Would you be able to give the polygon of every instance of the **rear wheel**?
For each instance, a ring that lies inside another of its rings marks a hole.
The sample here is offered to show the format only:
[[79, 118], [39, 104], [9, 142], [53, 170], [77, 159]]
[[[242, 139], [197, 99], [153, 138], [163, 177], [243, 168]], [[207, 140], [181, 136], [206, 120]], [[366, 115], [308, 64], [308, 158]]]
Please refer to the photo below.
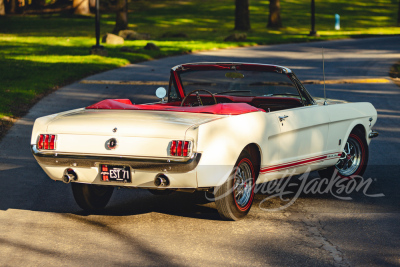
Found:
[[220, 186], [215, 188], [214, 192], [217, 209], [222, 219], [227, 220], [238, 220], [247, 215], [250, 210], [254, 198], [255, 176], [255, 172], [253, 163], [251, 157], [247, 151], [243, 151], [239, 157], [231, 174], [226, 182]]
[[356, 130], [351, 133], [346, 143], [342, 152], [341, 156], [335, 166], [330, 167], [326, 169], [319, 171], [320, 176], [325, 178], [329, 178], [336, 174], [344, 178], [352, 178], [356, 176], [360, 176], [364, 174], [367, 166], [369, 154], [368, 146], [364, 136], [361, 132]]
[[113, 187], [103, 186], [88, 184], [75, 183], [71, 183], [74, 198], [77, 204], [84, 210], [88, 212], [97, 212], [103, 209], [108, 203], [112, 195], [114, 189]]

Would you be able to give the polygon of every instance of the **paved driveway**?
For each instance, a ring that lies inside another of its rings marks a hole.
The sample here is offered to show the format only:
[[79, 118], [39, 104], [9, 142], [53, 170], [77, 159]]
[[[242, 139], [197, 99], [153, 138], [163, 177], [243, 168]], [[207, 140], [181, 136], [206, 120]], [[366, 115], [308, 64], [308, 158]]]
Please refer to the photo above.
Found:
[[[292, 68], [301, 80], [322, 80], [321, 46], [325, 49], [326, 80], [386, 78], [390, 65], [400, 59], [400, 37], [393, 37], [272, 46], [263, 46], [205, 52], [169, 58], [132, 65], [86, 78], [92, 82], [71, 84], [42, 99], [25, 117], [19, 120], [0, 143], [0, 265], [216, 265], [281, 265], [288, 266], [323, 265], [346, 266], [381, 265], [400, 265], [400, 196], [399, 157], [400, 147], [400, 89], [392, 83], [327, 84], [327, 97], [355, 101], [369, 101], [377, 108], [379, 116], [375, 129], [381, 134], [370, 146], [370, 165], [365, 175], [373, 181], [367, 192], [354, 192], [349, 195], [353, 200], [341, 200], [331, 194], [301, 194], [290, 208], [274, 212], [265, 211], [286, 203], [276, 198], [263, 203], [267, 195], [259, 193], [247, 219], [237, 222], [221, 221], [213, 203], [199, 204], [199, 195], [179, 193], [168, 196], [154, 196], [144, 190], [117, 190], [103, 215], [85, 215], [74, 202], [70, 186], [50, 180], [33, 159], [29, 149], [31, 128], [35, 118], [60, 111], [86, 106], [105, 98], [130, 97], [136, 104], [156, 100], [154, 93], [157, 86], [144, 83], [140, 85], [131, 81], [168, 82], [169, 68], [180, 63], [203, 61], [234, 61], [278, 64]], [[323, 96], [323, 84], [311, 84], [306, 86], [314, 96]], [[381, 193], [386, 196], [382, 197], [365, 196]], [[120, 85], [115, 81], [130, 81]], [[309, 179], [317, 177], [313, 172]], [[301, 187], [293, 186], [294, 192]]]

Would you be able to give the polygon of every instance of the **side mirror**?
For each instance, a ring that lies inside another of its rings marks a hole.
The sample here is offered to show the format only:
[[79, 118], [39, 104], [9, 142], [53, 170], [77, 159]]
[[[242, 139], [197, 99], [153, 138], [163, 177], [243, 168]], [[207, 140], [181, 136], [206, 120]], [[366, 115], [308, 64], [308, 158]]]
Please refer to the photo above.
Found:
[[161, 99], [162, 102], [164, 102], [164, 99], [167, 94], [167, 92], [165, 88], [164, 87], [161, 87], [157, 88], [156, 92], [156, 96]]

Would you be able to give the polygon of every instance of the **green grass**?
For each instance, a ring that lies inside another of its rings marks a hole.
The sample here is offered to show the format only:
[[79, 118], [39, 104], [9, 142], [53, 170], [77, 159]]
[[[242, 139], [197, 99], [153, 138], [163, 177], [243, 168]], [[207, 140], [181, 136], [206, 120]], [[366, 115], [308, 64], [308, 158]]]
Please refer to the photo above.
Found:
[[[140, 1], [141, 5], [134, 1], [130, 4], [133, 10], [131, 17], [131, 28], [151, 33], [157, 38], [161, 36], [164, 31], [185, 32], [193, 39], [202, 40], [223, 41], [224, 37], [230, 34], [234, 26], [234, 1], [228, 0], [207, 0], [197, 1]], [[319, 39], [346, 38], [350, 36], [400, 34], [400, 28], [396, 27], [398, 0], [369, 0], [359, 1], [337, 0], [318, 0], [316, 4], [316, 29], [321, 36]], [[283, 23], [283, 28], [278, 30], [266, 30], [269, 0], [250, 0], [250, 12], [252, 29], [248, 34], [248, 41], [260, 44], [266, 44], [299, 41], [314, 40], [306, 35], [310, 32], [310, 0], [281, 0], [281, 15]], [[341, 16], [341, 30], [335, 32], [334, 27], [336, 12]], [[135, 18], [135, 14], [141, 15]]]
[[[137, 62], [195, 51], [248, 45], [299, 42], [369, 36], [400, 34], [400, 27], [396, 27], [398, 0], [373, 0], [356, 1], [334, 0], [316, 1], [316, 29], [321, 37], [307, 37], [310, 30], [310, 0], [281, 0], [283, 29], [271, 30], [266, 28], [269, 0], [250, 0], [251, 26], [246, 43], [224, 43], [223, 39], [231, 33], [234, 26], [234, 0], [151, 0], [135, 0], [130, 3], [129, 25], [131, 29], [151, 35], [153, 40], [161, 49], [160, 51], [149, 51], [142, 49], [148, 41], [125, 41], [125, 45], [136, 52], [120, 52], [121, 45], [106, 45], [108, 57], [89, 55], [90, 47], [95, 44], [94, 33], [94, 17], [76, 17], [64, 14], [52, 15], [10, 16], [0, 17], [0, 99], [0, 119], [21, 117], [37, 99], [62, 85], [95, 73]], [[102, 13], [101, 30], [102, 34], [112, 31], [114, 24], [114, 15]], [[161, 38], [164, 32], [186, 33], [190, 38]], [[334, 31], [334, 13], [340, 14], [342, 30]]]
[[180, 54], [194, 50], [203, 50], [218, 47], [227, 47], [229, 44], [218, 44], [206, 42], [186, 41], [179, 43], [168, 41], [153, 41], [161, 47], [161, 51], [147, 51], [143, 49], [148, 41], [128, 41], [124, 43], [136, 52], [124, 53], [120, 51], [120, 46], [107, 46], [108, 57], [89, 55], [90, 48], [93, 44], [93, 40], [83, 37], [20, 37], [2, 36], [0, 40], [0, 76], [1, 84], [0, 91], [2, 96], [0, 100], [0, 116], [6, 116], [10, 117], [21, 116], [32, 101], [38, 96], [44, 95], [50, 90], [55, 89], [59, 86], [95, 73], [125, 65], [131, 62], [143, 61], [175, 54]]

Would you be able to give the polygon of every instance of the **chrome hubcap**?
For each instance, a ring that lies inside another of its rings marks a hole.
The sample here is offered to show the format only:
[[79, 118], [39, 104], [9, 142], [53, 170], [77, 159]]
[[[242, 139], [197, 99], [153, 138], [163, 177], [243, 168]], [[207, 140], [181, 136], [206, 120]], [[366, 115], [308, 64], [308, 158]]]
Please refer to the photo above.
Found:
[[236, 172], [235, 171], [234, 184], [234, 196], [237, 204], [241, 207], [245, 207], [248, 203], [250, 199], [252, 192], [253, 183], [252, 174], [251, 170], [248, 164], [244, 162], [238, 166]]
[[340, 158], [336, 165], [336, 167], [341, 175], [345, 176], [349, 176], [355, 173], [356, 171], [359, 167], [361, 163], [362, 159], [362, 151], [359, 143], [354, 138], [350, 137], [345, 145], [344, 149]]

